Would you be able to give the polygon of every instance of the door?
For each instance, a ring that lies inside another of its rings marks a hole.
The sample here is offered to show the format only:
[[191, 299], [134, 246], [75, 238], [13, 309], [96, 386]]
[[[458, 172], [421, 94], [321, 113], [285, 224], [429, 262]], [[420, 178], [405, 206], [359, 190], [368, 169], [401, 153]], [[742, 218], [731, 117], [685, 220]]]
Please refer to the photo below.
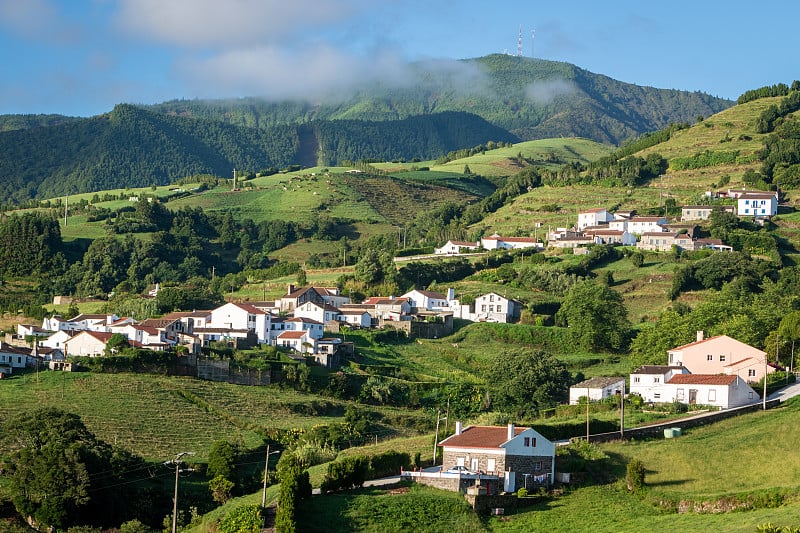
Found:
[[697, 392], [699, 392], [695, 389], [690, 389], [689, 392], [689, 404], [691, 405], [696, 404], [697, 396]]

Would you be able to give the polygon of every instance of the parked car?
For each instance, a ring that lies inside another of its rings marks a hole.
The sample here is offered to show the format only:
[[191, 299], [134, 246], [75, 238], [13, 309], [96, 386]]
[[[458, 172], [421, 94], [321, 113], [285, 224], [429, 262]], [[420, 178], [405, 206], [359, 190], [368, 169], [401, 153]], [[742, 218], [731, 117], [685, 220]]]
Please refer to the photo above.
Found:
[[469, 474], [476, 474], [476, 472], [474, 472], [461, 465], [457, 465], [450, 468], [445, 471], [446, 473]]

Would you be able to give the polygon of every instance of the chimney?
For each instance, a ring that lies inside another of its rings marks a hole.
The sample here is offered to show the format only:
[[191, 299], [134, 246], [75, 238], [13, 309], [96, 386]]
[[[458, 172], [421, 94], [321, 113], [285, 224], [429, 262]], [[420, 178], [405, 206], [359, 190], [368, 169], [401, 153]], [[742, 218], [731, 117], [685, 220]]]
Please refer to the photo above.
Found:
[[696, 333], [696, 338], [697, 342], [700, 342], [704, 340], [704, 331], [700, 330], [699, 329]]
[[513, 423], [509, 423], [507, 427], [507, 440], [511, 440], [515, 435], [515, 427]]
[[455, 295], [454, 288], [448, 288], [447, 293], [447, 300], [450, 301], [454, 300], [455, 299]]
[[287, 295], [293, 293], [295, 290], [295, 286], [292, 284], [288, 284], [287, 289]]
[[462, 422], [460, 421], [456, 421], [455, 426], [455, 435], [461, 435], [462, 433]]

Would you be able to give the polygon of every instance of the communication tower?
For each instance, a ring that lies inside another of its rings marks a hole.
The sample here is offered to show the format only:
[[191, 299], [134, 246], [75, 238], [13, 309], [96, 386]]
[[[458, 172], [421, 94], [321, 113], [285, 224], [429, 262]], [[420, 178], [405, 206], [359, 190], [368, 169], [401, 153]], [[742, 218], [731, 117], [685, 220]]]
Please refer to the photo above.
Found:
[[517, 47], [517, 56], [520, 57], [522, 56], [522, 48], [523, 32], [523, 28], [520, 24], [519, 31]]

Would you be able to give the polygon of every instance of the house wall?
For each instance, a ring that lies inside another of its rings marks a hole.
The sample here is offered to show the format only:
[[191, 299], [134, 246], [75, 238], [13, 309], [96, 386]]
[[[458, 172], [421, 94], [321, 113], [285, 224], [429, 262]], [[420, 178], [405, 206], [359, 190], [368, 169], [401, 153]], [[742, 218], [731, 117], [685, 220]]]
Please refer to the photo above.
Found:
[[710, 338], [703, 342], [692, 345], [679, 350], [671, 350], [667, 352], [670, 365], [682, 365], [694, 374], [721, 374], [726, 373], [726, 367], [734, 363], [750, 357], [754, 361], [746, 362], [747, 368], [753, 368], [757, 370], [757, 376], [748, 378], [746, 370], [744, 376], [740, 376], [749, 381], [758, 381], [764, 376], [764, 360], [766, 356], [765, 352], [729, 337]]
[[[459, 459], [463, 459], [463, 465], [468, 469], [473, 470], [472, 461], [477, 459], [477, 467], [475, 470], [490, 474], [506, 471], [506, 450], [489, 448], [485, 449], [473, 448], [463, 448], [443, 446], [443, 455], [442, 470], [446, 470], [458, 465]], [[489, 463], [490, 459], [494, 459], [495, 463], [494, 469], [489, 469]]]
[[[617, 390], [624, 390], [625, 382], [622, 380], [606, 387], [588, 388], [588, 396], [591, 401], [598, 401], [610, 397], [615, 396]], [[587, 387], [570, 387], [569, 403], [573, 405], [578, 404], [581, 397], [587, 397]]]
[[99, 341], [90, 335], [86, 334], [82, 334], [74, 337], [66, 343], [66, 355], [73, 356], [98, 356], [104, 354], [105, 344]]

